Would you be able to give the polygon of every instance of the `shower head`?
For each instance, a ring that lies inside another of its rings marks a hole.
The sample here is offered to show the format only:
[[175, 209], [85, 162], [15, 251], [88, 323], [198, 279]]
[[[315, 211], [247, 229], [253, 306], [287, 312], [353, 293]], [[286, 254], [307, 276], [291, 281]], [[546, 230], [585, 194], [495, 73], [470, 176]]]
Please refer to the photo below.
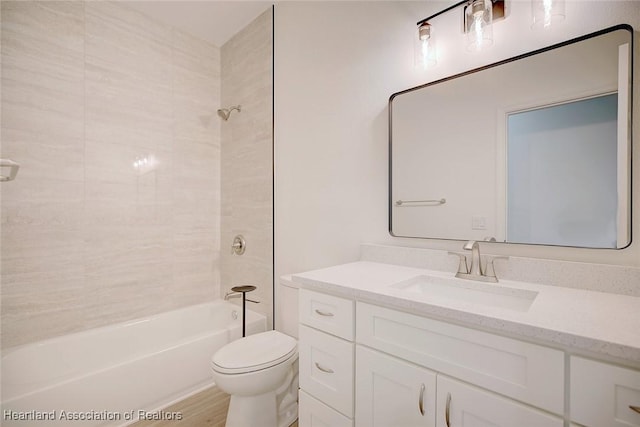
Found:
[[227, 109], [218, 109], [217, 112], [218, 116], [222, 118], [223, 120], [227, 121], [230, 115], [230, 111]]
[[222, 119], [226, 121], [230, 118], [231, 112], [235, 110], [239, 112], [241, 111], [241, 107], [242, 106], [238, 105], [237, 106], [233, 106], [227, 109], [225, 108], [218, 109], [217, 112], [218, 116], [222, 118]]

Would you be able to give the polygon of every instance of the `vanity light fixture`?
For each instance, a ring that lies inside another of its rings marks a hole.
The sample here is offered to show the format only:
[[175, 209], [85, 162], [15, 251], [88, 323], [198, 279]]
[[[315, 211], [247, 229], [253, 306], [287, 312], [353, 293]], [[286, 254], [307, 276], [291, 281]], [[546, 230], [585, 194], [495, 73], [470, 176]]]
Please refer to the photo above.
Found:
[[418, 66], [424, 69], [431, 68], [437, 64], [437, 55], [436, 40], [432, 32], [431, 26], [427, 21], [418, 26], [418, 38], [416, 46], [415, 58]]
[[565, 0], [531, 0], [532, 10], [532, 29], [547, 28], [565, 19]]
[[506, 16], [505, 11], [505, 0], [462, 0], [441, 11], [421, 20], [417, 23], [418, 31], [418, 43], [416, 49], [416, 61], [424, 68], [429, 68], [437, 63], [435, 40], [433, 36], [433, 29], [431, 21], [438, 16], [451, 10], [463, 6], [463, 30], [467, 35], [468, 45], [468, 49], [472, 51], [480, 50], [486, 46], [491, 45], [493, 41], [492, 26], [493, 22]]
[[493, 44], [493, 38], [492, 23], [493, 19], [492, 8], [492, 0], [473, 0], [464, 7], [464, 28], [467, 35], [467, 50], [472, 51], [478, 51], [485, 47]]
[[[463, 31], [466, 35], [467, 41], [467, 50], [472, 51], [478, 51], [493, 44], [493, 33], [492, 24], [497, 20], [506, 18], [505, 0], [462, 0], [418, 22], [418, 36], [415, 51], [416, 64], [425, 69], [435, 66], [437, 62], [435, 40], [433, 36], [433, 26], [430, 22], [440, 15], [459, 7], [463, 7]], [[532, 28], [547, 28], [565, 18], [565, 0], [531, 0], [532, 10]]]

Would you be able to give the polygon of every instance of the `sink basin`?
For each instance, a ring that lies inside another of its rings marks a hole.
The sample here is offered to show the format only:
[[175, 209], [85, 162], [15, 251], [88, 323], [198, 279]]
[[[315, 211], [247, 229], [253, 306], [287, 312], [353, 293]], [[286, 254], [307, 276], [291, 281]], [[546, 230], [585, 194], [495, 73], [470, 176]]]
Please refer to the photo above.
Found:
[[489, 284], [456, 278], [425, 275], [421, 275], [392, 285], [391, 287], [408, 293], [434, 297], [440, 299], [506, 309], [524, 312], [528, 311], [531, 305], [537, 296], [538, 292], [521, 289], [506, 287], [499, 284]]

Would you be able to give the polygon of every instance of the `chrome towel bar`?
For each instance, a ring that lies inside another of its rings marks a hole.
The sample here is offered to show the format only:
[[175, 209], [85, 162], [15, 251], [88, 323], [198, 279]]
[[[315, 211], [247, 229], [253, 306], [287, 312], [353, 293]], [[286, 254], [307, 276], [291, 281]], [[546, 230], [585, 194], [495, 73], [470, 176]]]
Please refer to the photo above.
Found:
[[399, 207], [404, 206], [410, 206], [418, 204], [426, 204], [441, 205], [446, 203], [446, 198], [442, 198], [440, 199], [418, 200], [398, 200], [395, 202], [395, 206]]

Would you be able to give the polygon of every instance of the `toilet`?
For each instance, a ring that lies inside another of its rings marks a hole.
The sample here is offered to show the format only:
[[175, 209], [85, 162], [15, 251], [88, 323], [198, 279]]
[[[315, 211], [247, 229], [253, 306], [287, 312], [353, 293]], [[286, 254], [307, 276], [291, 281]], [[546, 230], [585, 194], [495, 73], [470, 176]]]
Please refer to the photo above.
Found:
[[297, 419], [297, 402], [298, 382], [297, 361], [298, 357], [297, 342], [294, 338], [277, 331], [267, 331], [236, 340], [224, 346], [213, 355], [211, 365], [214, 381], [221, 390], [231, 395], [226, 423], [226, 427], [287, 427]]

